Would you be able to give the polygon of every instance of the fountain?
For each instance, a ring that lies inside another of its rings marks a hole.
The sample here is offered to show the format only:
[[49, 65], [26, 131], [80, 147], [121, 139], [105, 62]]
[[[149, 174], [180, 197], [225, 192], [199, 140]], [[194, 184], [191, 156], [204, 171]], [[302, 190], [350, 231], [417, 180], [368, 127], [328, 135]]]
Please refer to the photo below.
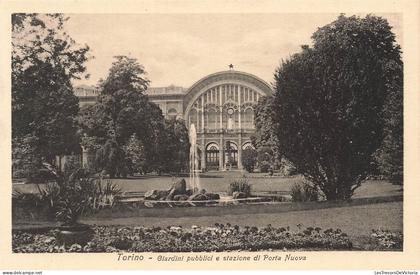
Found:
[[[149, 190], [144, 195], [144, 205], [147, 207], [166, 206], [170, 207], [179, 206], [193, 206], [226, 205], [237, 204], [241, 202], [245, 202], [254, 203], [262, 201], [267, 201], [267, 199], [262, 197], [249, 197], [243, 192], [233, 192], [227, 196], [222, 197], [217, 193], [208, 192], [200, 185], [199, 170], [199, 160], [196, 128], [194, 124], [191, 124], [189, 131], [190, 150], [189, 159], [189, 181], [187, 182], [183, 179], [173, 181], [171, 187], [165, 190]], [[241, 185], [242, 183], [238, 181], [237, 185]]]
[[194, 193], [200, 190], [201, 188], [199, 180], [198, 169], [198, 160], [199, 162], [198, 156], [197, 143], [197, 138], [196, 129], [194, 124], [191, 124], [189, 132], [190, 147], [189, 164], [189, 187]]

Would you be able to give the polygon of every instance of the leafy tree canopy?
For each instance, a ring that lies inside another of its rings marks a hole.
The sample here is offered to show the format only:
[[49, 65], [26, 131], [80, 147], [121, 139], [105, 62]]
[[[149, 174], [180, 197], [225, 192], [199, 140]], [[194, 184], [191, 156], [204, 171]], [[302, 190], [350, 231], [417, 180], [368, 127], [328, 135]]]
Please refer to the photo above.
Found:
[[[127, 166], [125, 170], [130, 170], [128, 166], [132, 166], [133, 157], [131, 153], [140, 150], [145, 160], [137, 170], [147, 171], [152, 170], [156, 170], [161, 160], [159, 152], [161, 146], [166, 145], [163, 137], [165, 136], [165, 123], [164, 118], [160, 109], [157, 105], [149, 101], [147, 96], [144, 94], [149, 84], [149, 80], [145, 77], [146, 73], [142, 65], [140, 65], [136, 59], [125, 56], [116, 56], [106, 79], [100, 81], [98, 86], [100, 91], [100, 95], [94, 105], [82, 109], [80, 113], [79, 120], [84, 135], [83, 140], [83, 144], [89, 148], [95, 150], [108, 144], [115, 152], [119, 152], [120, 159], [124, 159]], [[101, 167], [111, 167], [102, 162]], [[101, 150], [101, 152], [112, 152], [112, 150]], [[129, 155], [124, 156], [120, 154], [122, 152]], [[108, 158], [100, 157], [99, 159], [107, 160]]]
[[164, 134], [160, 143], [159, 154], [161, 164], [160, 168], [162, 171], [173, 172], [178, 173], [182, 171], [186, 171], [189, 159], [189, 153], [190, 147], [188, 131], [186, 127], [185, 122], [181, 119], [170, 118], [165, 120], [165, 129]]
[[275, 132], [278, 127], [273, 119], [274, 115], [274, 97], [270, 96], [265, 96], [260, 98], [256, 107], [255, 112], [255, 124], [256, 132], [255, 136], [253, 140], [253, 145], [257, 148], [265, 146], [273, 147], [276, 151], [277, 138]]
[[313, 47], [304, 46], [301, 52], [282, 62], [275, 74], [275, 122], [282, 126], [276, 130], [279, 151], [295, 164], [298, 170], [316, 186], [320, 188], [328, 199], [348, 199], [369, 173], [373, 154], [381, 144], [384, 137], [384, 112], [388, 95], [400, 86], [398, 77], [401, 73], [402, 63], [400, 57], [400, 48], [396, 43], [391, 28], [385, 19], [370, 15], [363, 18], [354, 16], [348, 17], [341, 15], [337, 20], [319, 29], [313, 35]]
[[55, 155], [69, 154], [78, 150], [77, 130], [75, 120], [78, 110], [78, 99], [73, 94], [71, 80], [83, 76], [86, 69], [84, 64], [88, 58], [88, 47], [78, 45], [64, 30], [64, 25], [68, 18], [60, 14], [12, 14], [12, 135], [17, 144], [29, 141], [32, 153], [47, 161], [51, 161]]

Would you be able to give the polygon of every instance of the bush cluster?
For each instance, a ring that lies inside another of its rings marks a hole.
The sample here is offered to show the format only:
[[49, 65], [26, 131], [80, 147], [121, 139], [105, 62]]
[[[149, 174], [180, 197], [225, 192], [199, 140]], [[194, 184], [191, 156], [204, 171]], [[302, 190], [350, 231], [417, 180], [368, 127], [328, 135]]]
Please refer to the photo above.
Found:
[[319, 201], [319, 194], [316, 188], [309, 184], [305, 182], [301, 183], [295, 183], [291, 188], [290, 192], [292, 199], [292, 201], [297, 202]]
[[228, 188], [228, 192], [227, 192], [229, 196], [232, 196], [234, 192], [240, 192], [245, 194], [247, 198], [248, 197], [251, 196], [251, 184], [250, 184], [248, 179], [244, 177], [236, 180], [230, 183]]
[[257, 163], [257, 156], [258, 152], [255, 149], [251, 148], [246, 148], [242, 153], [242, 164], [244, 168], [247, 172], [252, 173]]
[[324, 231], [319, 228], [308, 227], [304, 230], [300, 228], [296, 231], [291, 231], [289, 227], [276, 228], [269, 225], [262, 228], [233, 226], [229, 224], [215, 224], [215, 226], [203, 228], [194, 225], [191, 229], [184, 229], [180, 227], [168, 227], [164, 229], [159, 227], [146, 228], [140, 227], [94, 226], [95, 234], [93, 240], [82, 247], [76, 244], [65, 246], [57, 245], [55, 236], [58, 230], [53, 230], [43, 234], [33, 234], [22, 232], [13, 233], [12, 247], [14, 252], [27, 253], [58, 252], [113, 252], [117, 251], [138, 252], [206, 252], [241, 250], [253, 251], [275, 249], [281, 250], [286, 249], [321, 249], [325, 250], [336, 249], [352, 249], [352, 243], [347, 235], [339, 229], [328, 229]]
[[26, 193], [15, 191], [12, 196], [13, 200], [13, 205], [17, 205], [21, 206], [25, 209], [30, 209], [46, 210], [46, 213], [49, 218], [55, 218], [60, 221], [71, 220], [73, 222], [83, 213], [88, 210], [97, 210], [106, 207], [113, 207], [121, 194], [121, 190], [116, 184], [109, 180], [105, 181], [95, 179], [88, 176], [84, 171], [79, 169], [72, 174], [67, 176], [56, 178], [56, 182], [50, 182], [43, 186], [37, 185], [38, 189], [38, 193]]

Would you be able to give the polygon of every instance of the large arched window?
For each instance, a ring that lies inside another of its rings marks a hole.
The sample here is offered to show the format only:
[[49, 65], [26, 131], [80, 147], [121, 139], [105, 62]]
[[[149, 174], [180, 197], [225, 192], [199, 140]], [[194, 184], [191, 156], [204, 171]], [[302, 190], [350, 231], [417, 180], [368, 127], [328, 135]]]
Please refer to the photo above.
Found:
[[235, 111], [234, 116], [233, 114], [234, 123], [237, 129], [238, 127], [239, 129], [239, 111]]
[[249, 107], [245, 109], [243, 118], [244, 123], [243, 127], [246, 128], [251, 129], [249, 128], [254, 128], [254, 110], [250, 107]]
[[215, 168], [219, 166], [219, 148], [217, 144], [215, 143], [211, 143], [207, 145], [206, 150], [206, 163], [207, 167]]
[[211, 129], [216, 129], [217, 127], [217, 113], [215, 109], [212, 108], [207, 111], [207, 125], [205, 125], [206, 128]]
[[[226, 144], [226, 160], [225, 158], [226, 163], [232, 165], [232, 167], [237, 167], [238, 157], [238, 147], [235, 143], [231, 141], [227, 141]], [[229, 143], [230, 147], [229, 150], [227, 147]]]
[[224, 109], [222, 116], [222, 124], [224, 129], [228, 129], [228, 119], [229, 117], [226, 111]]

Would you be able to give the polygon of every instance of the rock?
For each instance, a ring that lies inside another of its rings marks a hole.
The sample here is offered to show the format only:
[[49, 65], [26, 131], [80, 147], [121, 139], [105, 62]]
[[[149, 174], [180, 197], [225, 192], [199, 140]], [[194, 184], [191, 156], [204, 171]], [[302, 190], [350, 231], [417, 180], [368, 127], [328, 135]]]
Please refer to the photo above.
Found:
[[209, 202], [207, 203], [209, 204], [216, 204], [219, 202], [217, 201], [221, 199], [220, 198], [219, 194], [215, 193], [206, 193], [208, 194], [204, 194], [209, 198], [207, 199], [211, 201]]
[[158, 198], [158, 190], [150, 190], [146, 192], [144, 196], [145, 199], [148, 200], [157, 200]]
[[165, 198], [166, 201], [172, 201], [174, 196], [173, 192], [170, 192]]
[[174, 201], [184, 201], [188, 200], [189, 196], [184, 194], [182, 195], [175, 195], [173, 198]]
[[220, 195], [216, 193], [207, 193], [206, 195], [208, 196], [209, 200], [218, 200], [220, 199]]
[[185, 193], [185, 195], [190, 196], [194, 194], [192, 193], [194, 193], [192, 189], [187, 189]]
[[164, 199], [168, 196], [169, 192], [168, 190], [150, 190], [146, 192], [144, 197], [146, 201], [147, 200], [160, 200]]
[[188, 199], [188, 201], [204, 201], [209, 199], [207, 195], [199, 193], [198, 193], [191, 195]]
[[186, 194], [186, 183], [185, 179], [182, 179], [178, 181], [173, 183], [171, 188], [169, 189], [169, 193], [166, 197], [165, 200], [169, 201], [172, 200], [175, 195], [181, 195]]
[[159, 200], [164, 200], [168, 195], [170, 191], [168, 190], [159, 190], [158, 192], [158, 196]]
[[247, 195], [243, 192], [233, 192], [232, 197], [234, 199], [242, 199], [247, 197]]
[[174, 182], [170, 190], [172, 191], [169, 193], [173, 193], [174, 197], [176, 195], [181, 195], [186, 194], [187, 189], [186, 188], [186, 183], [185, 179], [181, 179], [178, 181]]

